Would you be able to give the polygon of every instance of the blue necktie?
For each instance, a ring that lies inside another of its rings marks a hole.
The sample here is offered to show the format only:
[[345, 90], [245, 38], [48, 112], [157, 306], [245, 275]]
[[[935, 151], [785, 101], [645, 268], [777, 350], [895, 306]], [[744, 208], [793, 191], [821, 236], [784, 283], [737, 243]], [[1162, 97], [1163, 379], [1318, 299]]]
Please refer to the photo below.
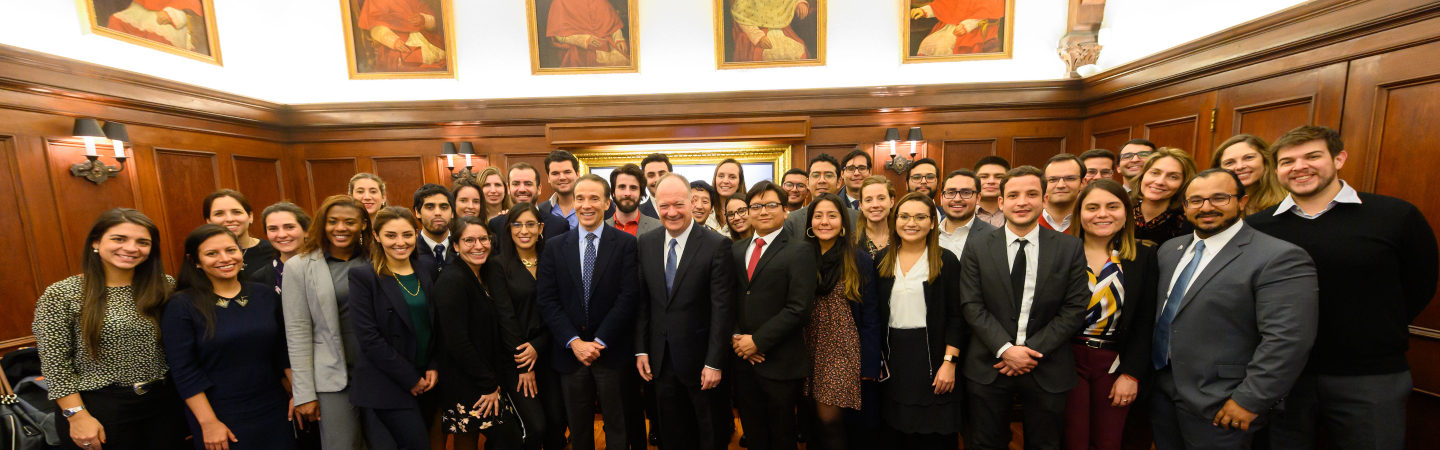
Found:
[[677, 261], [678, 259], [676, 249], [678, 244], [678, 240], [672, 238], [670, 242], [669, 250], [664, 269], [665, 269], [665, 280], [667, 291], [667, 296], [672, 289], [673, 283], [677, 268]]
[[433, 254], [437, 262], [437, 264], [441, 264], [445, 263], [446, 256], [444, 246], [437, 244], [433, 250]]
[[584, 256], [584, 262], [582, 270], [582, 276], [584, 299], [584, 306], [587, 312], [588, 318], [588, 303], [590, 299], [591, 291], [591, 283], [594, 265], [596, 258], [596, 252], [595, 239], [598, 237], [592, 233], [586, 234], [587, 243]]
[[1158, 370], [1168, 365], [1170, 354], [1171, 326], [1174, 318], [1177, 313], [1188, 286], [1202, 259], [1205, 246], [1204, 241], [1198, 241], [1194, 247], [1192, 259], [1182, 272], [1171, 289], [1163, 310], [1157, 321], [1152, 343], [1152, 365]]

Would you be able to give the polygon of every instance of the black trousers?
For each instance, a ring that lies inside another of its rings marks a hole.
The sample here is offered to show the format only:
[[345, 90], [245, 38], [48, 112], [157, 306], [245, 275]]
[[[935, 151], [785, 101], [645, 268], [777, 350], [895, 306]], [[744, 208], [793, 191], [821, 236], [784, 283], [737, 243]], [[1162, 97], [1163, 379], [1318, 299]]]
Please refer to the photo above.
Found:
[[982, 384], [966, 379], [970, 417], [974, 426], [973, 442], [966, 441], [967, 447], [980, 450], [995, 449], [1006, 449], [1011, 441], [1008, 413], [1014, 404], [1017, 394], [1023, 406], [1024, 440], [1026, 449], [1059, 449], [1064, 431], [1064, 415], [1067, 393], [1051, 393], [1040, 387], [1031, 373], [1018, 376], [999, 375], [991, 384]]
[[[150, 388], [146, 394], [139, 395], [130, 387], [107, 387], [79, 393], [86, 409], [103, 427], [105, 441], [102, 446], [107, 450], [180, 450], [192, 447], [186, 440], [190, 433], [184, 414], [184, 403], [179, 397], [174, 385], [167, 379], [164, 383]], [[80, 449], [69, 436], [69, 423], [67, 419], [56, 417], [57, 430], [66, 448]]]
[[561, 383], [571, 435], [572, 450], [594, 450], [594, 421], [596, 399], [599, 398], [607, 449], [626, 449], [629, 444], [627, 420], [627, 398], [633, 391], [632, 376], [637, 376], [633, 363], [628, 365], [614, 368], [595, 364], [582, 367], [574, 373], [561, 374]]
[[749, 450], [796, 450], [798, 446], [797, 439], [796, 407], [803, 380], [774, 380], [759, 376], [748, 362], [735, 357], [731, 365], [734, 376], [737, 403]]
[[438, 406], [438, 391], [431, 390], [417, 397], [417, 407], [393, 409], [361, 408], [364, 431], [371, 450], [430, 450], [429, 430], [437, 416]]
[[690, 385], [682, 381], [678, 372], [674, 369], [671, 358], [667, 356], [652, 382], [657, 392], [660, 416], [665, 417], [661, 431], [662, 446], [667, 450], [701, 449], [706, 450], [723, 450], [727, 448], [730, 438], [733, 416], [730, 409], [729, 382], [724, 382], [710, 390], [702, 390], [699, 384]]

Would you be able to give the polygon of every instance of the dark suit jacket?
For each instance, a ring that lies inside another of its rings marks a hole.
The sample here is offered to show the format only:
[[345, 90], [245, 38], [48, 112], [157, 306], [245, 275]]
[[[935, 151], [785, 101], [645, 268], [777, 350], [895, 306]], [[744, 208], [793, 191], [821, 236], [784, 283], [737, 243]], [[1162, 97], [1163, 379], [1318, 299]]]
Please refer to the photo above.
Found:
[[[418, 407], [417, 399], [408, 392], [423, 376], [410, 359], [418, 349], [410, 312], [400, 285], [394, 276], [378, 277], [372, 265], [366, 264], [350, 268], [349, 316], [351, 325], [360, 344], [362, 357], [355, 363], [349, 387], [351, 403], [362, 407], [388, 409]], [[441, 348], [439, 326], [436, 322], [433, 268], [422, 262], [412, 263], [422, 291], [426, 293], [433, 332], [428, 346], [431, 356], [427, 370], [433, 370], [438, 367], [435, 349]]]
[[1137, 242], [1135, 259], [1120, 261], [1125, 280], [1124, 285], [1125, 298], [1121, 306], [1120, 319], [1116, 333], [1106, 339], [1118, 342], [1120, 358], [1118, 373], [1132, 376], [1143, 383], [1154, 369], [1151, 363], [1151, 346], [1158, 304], [1157, 294], [1160, 281], [1156, 247], [1152, 244]]
[[244, 280], [262, 284], [273, 289], [278, 286], [277, 273], [272, 260], [255, 269], [250, 272], [249, 277]]
[[500, 324], [505, 333], [505, 341], [508, 348], [513, 349], [527, 342], [542, 356], [548, 355], [551, 350], [552, 337], [541, 316], [539, 307], [536, 303], [536, 280], [515, 255], [508, 253], [494, 255], [483, 268], [483, 276], [500, 316]]
[[692, 224], [669, 292], [665, 286], [665, 264], [670, 236], [668, 230], [662, 227], [641, 235], [639, 242], [640, 273], [643, 285], [636, 331], [636, 352], [649, 354], [652, 371], [658, 371], [665, 358], [674, 358], [670, 361], [680, 377], [686, 384], [699, 386], [702, 368], [707, 366], [724, 371], [732, 351], [730, 341], [735, 322], [735, 277], [731, 239], [699, 224]]
[[[1187, 407], [1206, 417], [1213, 417], [1228, 398], [1252, 413], [1261, 413], [1278, 405], [1304, 369], [1318, 329], [1318, 280], [1313, 262], [1304, 249], [1257, 231], [1241, 222], [1241, 229], [1193, 279], [1172, 322], [1170, 361], [1179, 398]], [[1171, 280], [1194, 234], [1174, 238], [1162, 245], [1157, 255], [1160, 265], [1158, 295], [1167, 296]]]
[[636, 238], [616, 228], [605, 226], [601, 234], [591, 281], [591, 297], [587, 308], [584, 302], [580, 256], [581, 229], [572, 230], [547, 243], [537, 269], [537, 280], [547, 280], [538, 284], [537, 299], [541, 313], [554, 338], [552, 346], [554, 368], [561, 373], [573, 373], [584, 366], [565, 345], [575, 336], [585, 341], [601, 340], [607, 346], [593, 363], [619, 368], [634, 364], [634, 327], [635, 310], [640, 300], [640, 289]]
[[417, 249], [413, 254], [412, 260], [425, 260], [426, 264], [434, 269], [432, 276], [437, 279], [441, 271], [455, 260], [457, 255], [453, 245], [448, 242], [445, 243], [445, 255], [441, 258], [434, 254], [433, 248], [429, 247], [423, 238], [416, 236]]
[[658, 219], [658, 213], [654, 206], [654, 201], [652, 197], [651, 201], [641, 203], [639, 207], [639, 211], [643, 214]]
[[[962, 358], [966, 351], [970, 330], [961, 307], [961, 292], [960, 283], [961, 263], [950, 250], [941, 249], [942, 266], [940, 275], [932, 281], [924, 282], [926, 310], [926, 323], [931, 369], [938, 370], [943, 362], [946, 346], [953, 346], [961, 351]], [[878, 273], [877, 284], [881, 324], [888, 327], [890, 312], [890, 303], [895, 280], [895, 273]], [[881, 261], [892, 248], [888, 247], [878, 252], [874, 261]], [[888, 331], [881, 348], [889, 349]], [[916, 264], [926, 264], [923, 260]]]
[[[542, 239], [548, 241], [569, 231], [569, 224], [566, 219], [551, 214], [547, 204], [547, 208], [539, 208], [540, 214], [538, 221], [544, 225], [544, 229], [542, 233]], [[497, 237], [510, 236], [505, 228], [508, 224], [507, 215], [500, 215], [490, 220], [488, 225], [491, 233]], [[502, 239], [499, 248], [503, 248], [507, 245], [512, 245]]]
[[732, 248], [739, 297], [736, 334], [750, 334], [759, 353], [765, 355], [766, 361], [753, 366], [758, 375], [774, 380], [787, 380], [800, 379], [810, 375], [810, 358], [803, 340], [802, 327], [807, 319], [815, 297], [818, 270], [815, 249], [802, 239], [793, 238], [791, 230], [782, 230], [774, 242], [768, 242], [756, 267], [754, 279], [747, 278], [746, 250], [753, 241], [753, 237], [737, 242]]
[[[1036, 288], [1027, 323], [1026, 346], [1044, 355], [1031, 373], [1041, 388], [1054, 393], [1066, 392], [1078, 383], [1073, 354], [1068, 342], [1081, 329], [1090, 291], [1085, 273], [1086, 261], [1081, 241], [1075, 237], [1040, 227]], [[1000, 372], [992, 366], [1001, 360], [996, 356], [1001, 347], [1016, 340], [1020, 304], [1019, 293], [1012, 293], [1005, 229], [997, 229], [979, 236], [980, 240], [968, 242], [961, 264], [961, 296], [964, 315], [973, 332], [963, 369], [965, 376], [978, 383], [990, 384]]]
[[[436, 356], [444, 359], [446, 370], [444, 384], [439, 385], [440, 391], [445, 393], [446, 401], [471, 402], [483, 395], [495, 392], [500, 385], [502, 372], [515, 370], [511, 349], [504, 340], [494, 300], [487, 294], [487, 290], [467, 264], [458, 259], [443, 269], [430, 292], [445, 343], [442, 354]], [[496, 263], [488, 261], [485, 267]]]

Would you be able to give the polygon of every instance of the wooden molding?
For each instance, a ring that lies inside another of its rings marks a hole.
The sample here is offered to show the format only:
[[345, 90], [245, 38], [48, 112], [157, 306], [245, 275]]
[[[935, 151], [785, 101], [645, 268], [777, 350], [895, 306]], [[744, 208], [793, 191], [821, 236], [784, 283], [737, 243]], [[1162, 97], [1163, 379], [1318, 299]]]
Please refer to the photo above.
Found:
[[547, 143], [552, 147], [565, 148], [636, 144], [657, 144], [714, 141], [805, 141], [809, 136], [810, 119], [806, 117], [770, 117], [764, 118], [712, 119], [629, 122], [569, 123], [546, 124]]

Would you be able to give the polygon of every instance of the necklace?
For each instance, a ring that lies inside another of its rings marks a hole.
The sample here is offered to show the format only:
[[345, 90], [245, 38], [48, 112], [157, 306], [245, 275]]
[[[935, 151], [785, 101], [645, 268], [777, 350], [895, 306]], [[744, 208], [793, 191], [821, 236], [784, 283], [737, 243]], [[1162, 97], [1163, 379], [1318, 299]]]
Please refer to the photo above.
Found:
[[[215, 306], [222, 308], [227, 308], [232, 300], [227, 298], [217, 296], [218, 298]], [[237, 296], [233, 301], [237, 303], [242, 307], [246, 306], [248, 302], [248, 296]]]
[[396, 276], [397, 283], [409, 296], [413, 297], [417, 297], [420, 292], [420, 287], [417, 279], [417, 288], [414, 293], [408, 289], [402, 281], [401, 283], [399, 276]]
[[535, 260], [528, 260], [520, 258], [520, 260], [525, 267], [530, 268], [536, 267], [538, 264], [538, 258]]

